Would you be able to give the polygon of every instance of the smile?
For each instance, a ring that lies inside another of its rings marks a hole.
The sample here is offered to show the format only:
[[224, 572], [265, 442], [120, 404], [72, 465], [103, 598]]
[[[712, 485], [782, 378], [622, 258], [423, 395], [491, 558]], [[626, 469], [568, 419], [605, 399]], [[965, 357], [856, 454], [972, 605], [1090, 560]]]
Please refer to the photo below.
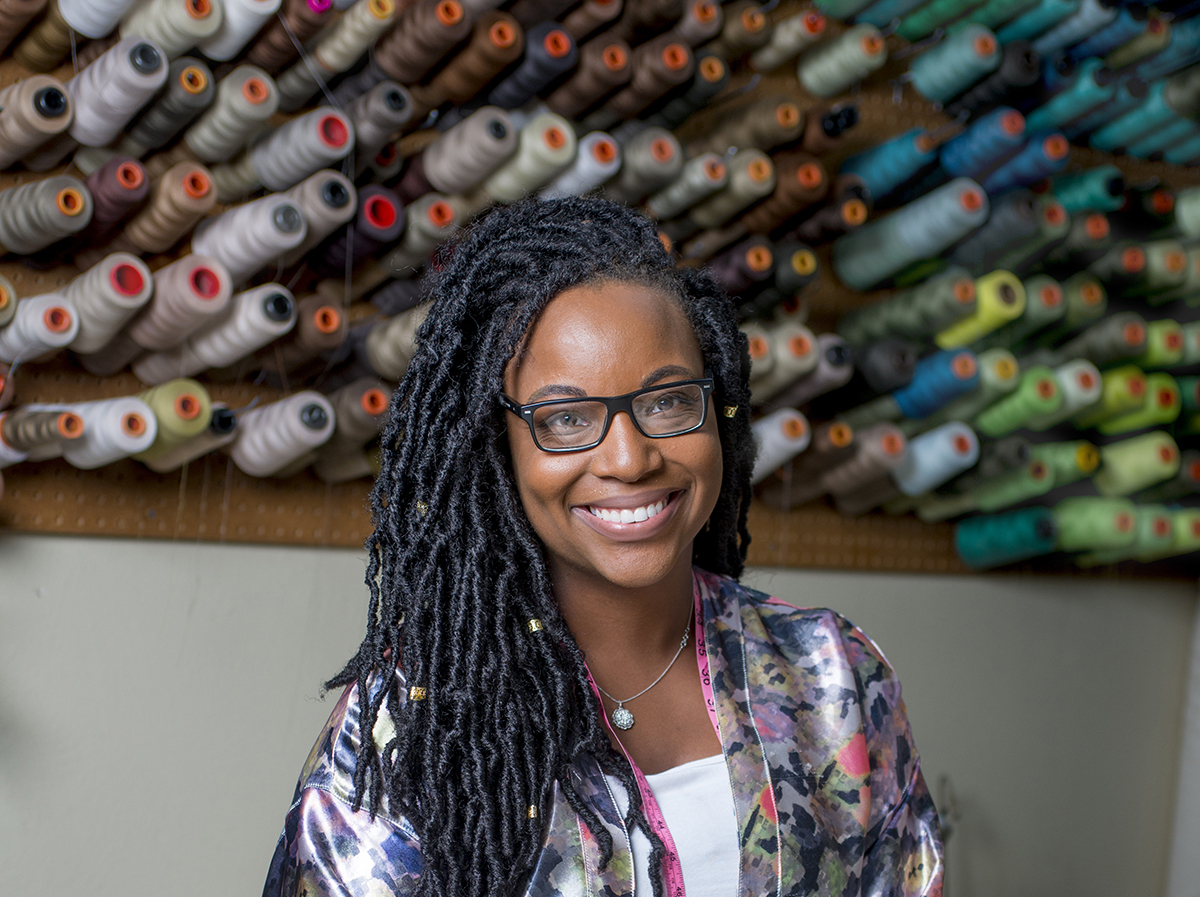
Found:
[[668, 499], [664, 499], [647, 505], [632, 509], [613, 509], [591, 506], [587, 508], [591, 514], [605, 521], [616, 523], [630, 523], [641, 522], [654, 517], [661, 513], [667, 503]]
[[[644, 503], [636, 506], [608, 507], [601, 504], [575, 506], [573, 512], [580, 521], [590, 528], [610, 539], [620, 542], [638, 541], [654, 537], [669, 527], [682, 503], [681, 498], [687, 490], [679, 490], [663, 495], [630, 496], [631, 500]], [[607, 499], [615, 504], [631, 504], [630, 500], [623, 501], [614, 497]]]

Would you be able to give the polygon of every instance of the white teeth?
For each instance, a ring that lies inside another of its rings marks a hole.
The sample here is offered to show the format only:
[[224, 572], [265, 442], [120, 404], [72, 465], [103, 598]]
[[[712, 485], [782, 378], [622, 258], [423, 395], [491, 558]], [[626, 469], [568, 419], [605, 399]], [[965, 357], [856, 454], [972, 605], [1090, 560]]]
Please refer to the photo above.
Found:
[[654, 503], [634, 509], [608, 509], [589, 506], [588, 510], [595, 516], [606, 521], [625, 524], [636, 522], [642, 522], [661, 513], [668, 501], [664, 499]]
[[643, 507], [635, 510], [632, 515], [635, 522], [640, 522], [648, 519], [648, 514], [647, 509]]
[[634, 512], [628, 509], [622, 509], [620, 512], [620, 523], [632, 523], [635, 519]]

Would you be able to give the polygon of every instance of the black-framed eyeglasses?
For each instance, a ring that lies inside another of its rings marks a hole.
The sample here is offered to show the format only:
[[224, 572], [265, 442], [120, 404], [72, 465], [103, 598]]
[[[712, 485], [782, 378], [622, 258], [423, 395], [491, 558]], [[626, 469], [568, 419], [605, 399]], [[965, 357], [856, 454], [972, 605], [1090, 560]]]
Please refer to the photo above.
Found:
[[620, 411], [626, 412], [640, 433], [648, 438], [663, 438], [681, 435], [700, 429], [706, 422], [709, 399], [715, 385], [707, 370], [704, 378], [674, 382], [646, 388], [617, 397], [589, 397], [554, 399], [522, 405], [502, 393], [498, 397], [501, 406], [526, 420], [536, 447], [545, 452], [570, 452], [587, 450], [600, 444], [607, 435], [614, 415]]

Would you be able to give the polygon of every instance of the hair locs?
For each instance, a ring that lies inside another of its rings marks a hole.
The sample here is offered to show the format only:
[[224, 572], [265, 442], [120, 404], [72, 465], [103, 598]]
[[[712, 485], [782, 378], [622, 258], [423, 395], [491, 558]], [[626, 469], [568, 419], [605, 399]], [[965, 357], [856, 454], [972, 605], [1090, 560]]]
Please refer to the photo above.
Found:
[[[754, 450], [749, 421], [748, 354], [731, 305], [705, 271], [675, 268], [650, 221], [634, 211], [597, 198], [530, 201], [496, 209], [476, 222], [441, 259], [442, 269], [432, 279], [432, 302], [407, 374], [395, 395], [392, 416], [382, 435], [382, 467], [371, 496], [376, 530], [368, 541], [370, 603], [366, 636], [357, 653], [328, 686], [358, 683], [363, 737], [354, 776], [356, 802], [406, 815], [419, 833], [424, 866], [418, 893], [443, 897], [486, 897], [514, 892], [536, 859], [554, 783], [599, 839], [606, 862], [612, 848], [610, 835], [573, 787], [569, 765], [587, 753], [605, 770], [620, 777], [631, 797], [630, 822], [645, 829], [654, 846], [653, 869], [663, 848], [644, 820], [630, 765], [612, 751], [575, 641], [558, 613], [540, 544], [526, 518], [508, 466], [504, 412], [497, 401], [506, 366], [546, 304], [569, 287], [603, 281], [628, 281], [660, 289], [683, 307], [712, 375], [723, 456], [723, 480], [716, 508], [694, 544], [694, 563], [716, 573], [740, 576], [749, 539], [746, 524]], [[384, 706], [396, 729], [383, 746], [369, 738]], [[409, 686], [425, 688], [424, 700], [407, 701]], [[531, 634], [528, 623], [539, 618], [545, 629]]]

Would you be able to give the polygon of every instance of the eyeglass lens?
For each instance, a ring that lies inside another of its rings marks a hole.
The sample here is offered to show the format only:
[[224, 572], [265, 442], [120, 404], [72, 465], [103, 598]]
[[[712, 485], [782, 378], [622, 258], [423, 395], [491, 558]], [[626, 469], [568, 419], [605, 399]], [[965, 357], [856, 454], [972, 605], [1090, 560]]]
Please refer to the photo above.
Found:
[[[535, 409], [531, 417], [538, 444], [549, 449], [578, 448], [598, 443], [604, 432], [608, 410], [603, 402], [583, 401], [556, 403]], [[685, 432], [698, 426], [703, 418], [704, 406], [703, 390], [697, 384], [675, 386], [649, 391], [633, 397], [632, 404], [635, 421], [643, 433], [650, 436], [669, 436]]]

